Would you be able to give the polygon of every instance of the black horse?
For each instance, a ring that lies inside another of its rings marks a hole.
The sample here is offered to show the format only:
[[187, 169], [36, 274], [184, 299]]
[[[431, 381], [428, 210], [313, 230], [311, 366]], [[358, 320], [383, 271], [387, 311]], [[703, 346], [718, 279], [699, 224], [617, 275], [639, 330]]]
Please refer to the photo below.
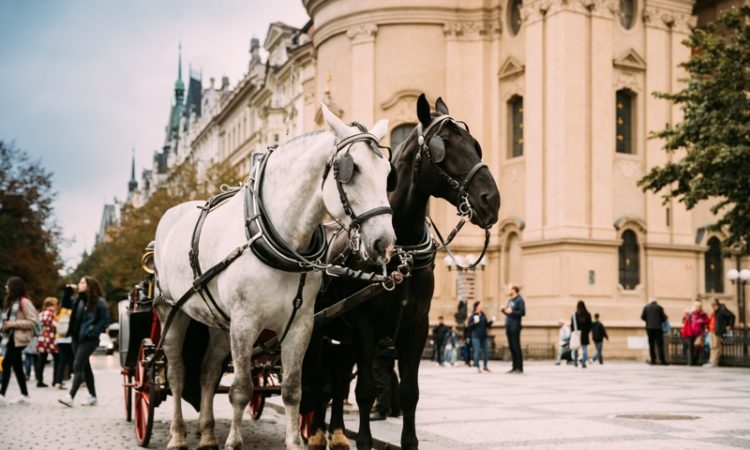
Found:
[[[434, 287], [434, 259], [437, 250], [426, 224], [429, 197], [433, 196], [446, 199], [474, 224], [486, 230], [497, 222], [501, 196], [491, 173], [481, 161], [481, 148], [464, 123], [450, 117], [448, 109], [441, 97], [437, 99], [433, 114], [423, 93], [417, 101], [418, 124], [399, 148], [395, 149], [392, 158], [398, 178], [396, 189], [388, 196], [392, 208], [397, 250], [389, 271], [410, 262], [410, 276], [392, 291], [386, 292], [360, 305], [330, 324], [314, 332], [303, 371], [303, 383], [308, 390], [303, 396], [303, 404], [316, 411], [312, 430], [315, 434], [308, 443], [310, 449], [325, 449], [325, 412], [328, 401], [332, 396], [332, 414], [329, 429], [332, 435], [330, 448], [338, 450], [349, 448], [343, 437], [343, 405], [355, 360], [358, 368], [356, 398], [360, 413], [360, 425], [357, 440], [357, 449], [370, 449], [372, 445], [369, 416], [376, 394], [373, 366], [377, 352], [390, 351], [397, 357], [400, 377], [399, 399], [403, 414], [402, 449], [415, 449], [419, 447], [415, 427], [415, 412], [419, 396], [418, 370], [428, 331], [428, 318]], [[331, 279], [318, 298], [317, 310], [364, 288], [364, 283], [341, 278]], [[342, 246], [333, 244], [331, 253], [338, 254], [338, 261], [359, 268], [366, 268], [362, 262], [355, 261]]]

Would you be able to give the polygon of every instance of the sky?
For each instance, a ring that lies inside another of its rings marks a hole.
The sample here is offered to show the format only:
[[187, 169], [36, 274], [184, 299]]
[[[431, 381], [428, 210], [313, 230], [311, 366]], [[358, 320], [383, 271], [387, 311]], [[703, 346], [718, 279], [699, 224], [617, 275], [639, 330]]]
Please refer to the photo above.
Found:
[[257, 36], [263, 43], [269, 24], [278, 20], [299, 28], [309, 19], [300, 0], [224, 0], [204, 1], [148, 0], [108, 1], [0, 0], [0, 140], [13, 143], [53, 174], [53, 188], [57, 193], [54, 218], [62, 228], [66, 242], [61, 250], [67, 268], [75, 267], [85, 249], [91, 251], [100, 224], [104, 203], [125, 199], [130, 178], [132, 148], [135, 152], [137, 180], [143, 167], [151, 167], [153, 152], [162, 147], [178, 64], [178, 45], [182, 45], [183, 79], [187, 81], [188, 68], [202, 72], [204, 88], [212, 76], [219, 85], [221, 77], [227, 75], [233, 88], [248, 69], [250, 39]]

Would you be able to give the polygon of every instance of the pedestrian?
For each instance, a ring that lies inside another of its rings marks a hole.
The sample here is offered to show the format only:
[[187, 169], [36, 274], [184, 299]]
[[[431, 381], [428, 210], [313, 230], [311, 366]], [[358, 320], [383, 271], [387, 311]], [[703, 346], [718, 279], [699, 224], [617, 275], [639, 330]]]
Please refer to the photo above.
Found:
[[445, 345], [445, 339], [446, 335], [449, 331], [448, 327], [444, 324], [443, 320], [444, 320], [443, 316], [438, 316], [438, 324], [433, 329], [432, 334], [435, 358], [439, 366], [443, 366], [443, 349]]
[[[83, 276], [77, 285], [71, 284], [66, 286], [65, 295], [63, 299], [63, 306], [72, 305], [72, 314], [69, 329], [69, 334], [72, 338], [72, 342], [74, 354], [73, 373], [73, 381], [68, 395], [58, 401], [67, 406], [72, 408], [76, 393], [84, 379], [90, 395], [88, 399], [81, 404], [85, 406], [94, 406], [97, 402], [94, 377], [89, 358], [98, 345], [100, 333], [104, 332], [110, 321], [110, 315], [108, 306], [102, 295], [100, 284], [93, 276]], [[75, 301], [71, 300], [74, 292], [78, 292]]]
[[705, 332], [708, 322], [708, 317], [702, 309], [702, 303], [697, 299], [693, 306], [693, 310], [687, 315], [687, 319], [682, 328], [688, 328], [688, 366], [693, 366], [698, 364], [698, 359], [705, 346]]
[[570, 349], [569, 345], [571, 332], [570, 333], [570, 329], [564, 320], [561, 319], [558, 321], [559, 329], [558, 351], [556, 360], [555, 365], [560, 365], [561, 361], [563, 357]]
[[37, 354], [36, 376], [37, 382], [37, 387], [48, 387], [43, 380], [43, 375], [44, 369], [47, 363], [48, 355], [51, 354], [53, 359], [53, 385], [54, 381], [55, 372], [58, 366], [58, 362], [57, 347], [55, 343], [56, 328], [54, 323], [55, 311], [57, 308], [58, 300], [54, 297], [46, 297], [43, 303], [43, 306], [38, 319], [41, 326], [41, 332], [38, 337], [36, 346]]
[[646, 328], [648, 339], [650, 358], [650, 364], [654, 366], [657, 362], [657, 354], [662, 365], [666, 365], [664, 346], [664, 330], [663, 325], [668, 319], [661, 305], [658, 304], [655, 298], [651, 298], [649, 303], [644, 307], [640, 318], [646, 323]]
[[71, 375], [74, 356], [72, 348], [72, 337], [68, 335], [70, 322], [71, 310], [69, 307], [63, 307], [61, 304], [55, 316], [54, 323], [56, 330], [55, 343], [58, 350], [58, 363], [54, 374], [53, 385], [62, 390], [66, 389], [64, 381]]
[[456, 326], [454, 324], [446, 334], [445, 338], [444, 357], [444, 363], [450, 363], [450, 367], [454, 367], [457, 361], [458, 357], [459, 340], [459, 336], [456, 330]]
[[605, 327], [599, 319], [599, 314], [595, 312], [594, 317], [592, 325], [592, 339], [594, 342], [596, 348], [596, 352], [592, 360], [592, 364], [598, 360], [601, 366], [603, 363], [603, 357], [602, 352], [604, 339], [609, 339], [607, 332]]
[[719, 366], [721, 351], [721, 341], [726, 332], [731, 330], [734, 325], [735, 316], [724, 304], [720, 303], [718, 298], [713, 298], [711, 305], [713, 311], [709, 321], [710, 343], [710, 360], [704, 367], [714, 368]]
[[520, 341], [520, 335], [522, 327], [521, 322], [523, 316], [525, 316], [525, 302], [523, 298], [520, 294], [520, 286], [516, 284], [510, 283], [508, 294], [510, 298], [507, 305], [502, 311], [506, 316], [505, 321], [506, 334], [512, 358], [512, 367], [509, 373], [523, 373], [523, 358], [522, 349]]
[[465, 361], [466, 366], [471, 367], [472, 364], [473, 352], [471, 337], [471, 332], [468, 325], [468, 318], [467, 321], [467, 325], [463, 327], [463, 344], [460, 349], [461, 357]]
[[0, 320], [1, 326], [0, 355], [4, 356], [2, 364], [2, 375], [0, 389], [0, 406], [6, 406], [8, 402], [5, 397], [11, 376], [11, 370], [15, 375], [22, 395], [17, 402], [21, 404], [29, 403], [28, 391], [23, 367], [22, 350], [31, 342], [36, 324], [37, 314], [32, 302], [26, 295], [26, 285], [22, 278], [13, 276], [7, 280], [5, 286], [5, 293]]
[[[585, 303], [581, 300], [579, 300], [576, 306], [576, 312], [572, 315], [570, 326], [572, 330], [577, 330], [581, 332], [580, 341], [581, 351], [582, 359], [581, 357], [582, 368], [586, 368], [587, 352], [587, 346], [589, 345], [590, 341], [589, 335], [591, 331], [592, 323], [591, 315], [586, 308]], [[578, 349], [572, 349], [572, 355], [576, 368], [578, 365]]]
[[491, 326], [495, 319], [489, 321], [483, 311], [483, 305], [481, 301], [476, 301], [473, 306], [473, 313], [469, 316], [467, 328], [471, 334], [471, 340], [472, 344], [474, 365], [480, 374], [482, 371], [479, 366], [479, 354], [481, 349], [483, 355], [483, 371], [490, 372], [488, 365], [488, 347], [487, 330]]

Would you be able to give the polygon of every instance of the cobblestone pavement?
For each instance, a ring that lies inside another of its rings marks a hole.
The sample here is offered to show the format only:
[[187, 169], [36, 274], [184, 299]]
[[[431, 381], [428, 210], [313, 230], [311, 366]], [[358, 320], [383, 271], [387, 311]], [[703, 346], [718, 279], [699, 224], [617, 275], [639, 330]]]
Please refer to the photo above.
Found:
[[[441, 368], [425, 360], [422, 367], [417, 425], [421, 449], [570, 448], [623, 449], [659, 448], [692, 449], [750, 448], [750, 370], [689, 368], [681, 366], [653, 367], [640, 363], [614, 362], [582, 369], [569, 366], [556, 367], [549, 362], [527, 362], [525, 375], [506, 375], [507, 363], [491, 362], [491, 374], [479, 374], [467, 367]], [[94, 363], [99, 401], [98, 406], [67, 408], [57, 403], [64, 391], [30, 386], [31, 404], [0, 407], [0, 449], [137, 449], [132, 424], [125, 421], [119, 365], [113, 357], [95, 356]], [[283, 449], [283, 418], [272, 405], [268, 405], [260, 421], [244, 420], [245, 449]], [[171, 399], [157, 408], [151, 448], [166, 448], [172, 408]], [[400, 418], [373, 423], [373, 434], [380, 443], [397, 447], [401, 428]], [[230, 408], [226, 394], [216, 397], [217, 437], [222, 444], [228, 433]], [[197, 413], [187, 404], [183, 409], [188, 423], [190, 448], [196, 448]], [[347, 426], [356, 431], [358, 418], [353, 410], [347, 418]], [[17, 383], [12, 379], [7, 398], [12, 399], [18, 396]], [[84, 400], [88, 393], [82, 388], [76, 401]], [[273, 397], [271, 403], [280, 404], [280, 398]]]
[[[680, 366], [653, 366], [632, 362], [612, 362], [583, 369], [570, 366], [554, 366], [552, 362], [527, 362], [524, 375], [506, 374], [510, 363], [491, 362], [492, 373], [479, 374], [469, 367], [437, 367], [434, 362], [424, 361], [420, 375], [420, 401], [417, 413], [417, 429], [421, 450], [524, 448], [587, 449], [709, 449], [750, 448], [750, 370], [729, 368], [712, 369]], [[379, 440], [396, 445], [400, 442], [401, 419], [373, 423], [373, 435]], [[357, 431], [356, 417], [351, 417], [346, 426]]]
[[[56, 401], [68, 392], [52, 388], [37, 388], [32, 376], [32, 381], [29, 385], [31, 404], [27, 405], [12, 404], [6, 407], [0, 407], [0, 450], [66, 450], [99, 449], [117, 450], [126, 449], [140, 449], [136, 442], [133, 423], [125, 420], [122, 380], [118, 361], [112, 356], [97, 355], [92, 358], [99, 405], [92, 407], [76, 405], [71, 410]], [[266, 407], [259, 421], [253, 421], [246, 414], [243, 426], [244, 449], [284, 449], [284, 417], [272, 408]], [[173, 409], [171, 396], [156, 409], [153, 434], [148, 448], [165, 449], [169, 438], [169, 427]], [[228, 435], [231, 413], [231, 407], [226, 394], [220, 394], [215, 398], [216, 435], [222, 449]], [[188, 445], [193, 449], [197, 447], [198, 413], [188, 404], [183, 401], [183, 412], [188, 428]], [[5, 398], [12, 400], [20, 395], [16, 381], [13, 377]], [[83, 385], [75, 398], [78, 404], [89, 396]], [[45, 370], [46, 382], [50, 382], [51, 370], [50, 366]]]

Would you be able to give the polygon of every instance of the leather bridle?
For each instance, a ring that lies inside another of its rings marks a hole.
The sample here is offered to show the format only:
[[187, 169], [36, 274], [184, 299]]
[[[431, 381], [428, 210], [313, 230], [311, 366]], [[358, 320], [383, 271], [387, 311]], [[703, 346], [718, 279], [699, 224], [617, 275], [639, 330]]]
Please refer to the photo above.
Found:
[[[321, 190], [328, 175], [332, 170], [344, 213], [350, 218], [349, 226], [345, 226], [341, 221], [333, 218], [347, 233], [353, 251], [359, 251], [360, 241], [360, 229], [362, 224], [369, 219], [381, 215], [388, 214], [392, 216], [393, 212], [391, 206], [379, 206], [360, 214], [355, 213], [344, 189], [344, 185], [350, 181], [354, 170], [354, 161], [349, 153], [352, 146], [359, 142], [366, 143], [372, 152], [381, 158], [384, 158], [377, 138], [362, 125], [354, 121], [350, 126], [356, 126], [361, 132], [343, 139], [337, 143], [334, 152], [328, 160], [322, 177]], [[342, 151], [343, 155], [339, 156]]]
[[[470, 220], [473, 216], [474, 212], [468, 199], [468, 195], [467, 188], [476, 174], [483, 168], [488, 166], [481, 161], [474, 165], [461, 182], [445, 171], [439, 164], [444, 158], [445, 148], [439, 133], [447, 121], [463, 125], [468, 132], [469, 128], [465, 122], [459, 121], [448, 115], [443, 115], [434, 119], [432, 123], [422, 132], [422, 124], [417, 126], [419, 151], [416, 156], [415, 161], [416, 166], [414, 171], [415, 181], [419, 184], [419, 174], [421, 170], [421, 163], [423, 155], [425, 159], [429, 160], [438, 173], [446, 182], [449, 187], [457, 191], [457, 207], [459, 216], [466, 217]], [[437, 150], [438, 155], [433, 154], [433, 150]], [[442, 146], [442, 155], [439, 151]]]

